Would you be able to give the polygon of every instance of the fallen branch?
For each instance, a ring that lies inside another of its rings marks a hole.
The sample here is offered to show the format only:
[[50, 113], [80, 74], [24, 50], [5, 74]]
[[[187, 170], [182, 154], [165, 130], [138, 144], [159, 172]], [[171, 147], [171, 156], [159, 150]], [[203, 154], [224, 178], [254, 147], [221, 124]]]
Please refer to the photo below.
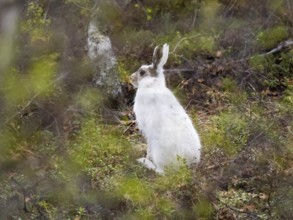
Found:
[[166, 69], [163, 71], [167, 73], [171, 73], [186, 72], [195, 72], [196, 70], [191, 68], [189, 69]]
[[290, 48], [292, 45], [293, 47], [293, 40], [287, 40], [285, 41], [280, 43], [277, 47], [273, 49], [268, 52], [262, 54], [259, 56], [266, 56], [280, 52]]

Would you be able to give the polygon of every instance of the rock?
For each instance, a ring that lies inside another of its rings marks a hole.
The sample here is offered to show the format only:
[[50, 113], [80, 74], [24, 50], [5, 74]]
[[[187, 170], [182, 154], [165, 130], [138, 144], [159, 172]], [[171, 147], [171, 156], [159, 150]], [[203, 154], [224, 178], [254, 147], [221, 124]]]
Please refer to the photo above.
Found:
[[87, 40], [88, 50], [88, 56], [91, 61], [95, 66], [96, 73], [94, 77], [95, 83], [100, 87], [109, 95], [113, 97], [118, 97], [122, 91], [120, 83], [120, 79], [118, 74], [117, 65], [117, 61], [113, 51], [111, 41], [109, 37], [102, 34], [94, 23], [95, 22], [90, 22], [88, 29], [88, 36]]

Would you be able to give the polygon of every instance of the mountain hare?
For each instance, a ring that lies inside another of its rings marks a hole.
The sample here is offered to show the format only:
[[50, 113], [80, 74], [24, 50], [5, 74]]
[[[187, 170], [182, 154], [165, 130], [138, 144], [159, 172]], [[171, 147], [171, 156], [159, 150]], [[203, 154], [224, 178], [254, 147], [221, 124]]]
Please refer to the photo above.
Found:
[[154, 170], [158, 173], [164, 173], [164, 169], [169, 166], [178, 167], [180, 164], [180, 158], [186, 161], [187, 165], [191, 165], [200, 161], [200, 153], [201, 146], [199, 137], [195, 129], [192, 124], [191, 120], [172, 92], [166, 87], [165, 78], [163, 71], [163, 65], [167, 62], [169, 50], [169, 46], [164, 43], [162, 51], [158, 46], [154, 49], [152, 65], [143, 65], [134, 73], [130, 77], [131, 82], [137, 90], [134, 102], [134, 111], [138, 127], [146, 138], [148, 146], [146, 158], [141, 158], [137, 160], [148, 168]]

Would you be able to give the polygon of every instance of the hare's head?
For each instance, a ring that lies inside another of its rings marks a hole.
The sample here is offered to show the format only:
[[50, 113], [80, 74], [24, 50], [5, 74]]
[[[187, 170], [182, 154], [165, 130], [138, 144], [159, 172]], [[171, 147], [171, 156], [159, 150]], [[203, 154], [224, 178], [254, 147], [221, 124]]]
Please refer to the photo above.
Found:
[[142, 65], [137, 71], [133, 73], [130, 77], [131, 82], [135, 88], [138, 88], [140, 82], [144, 79], [152, 77], [163, 77], [163, 67], [166, 62], [167, 62], [169, 50], [169, 46], [166, 44], [164, 44], [162, 49], [158, 46], [154, 49], [153, 56], [152, 64], [148, 65]]

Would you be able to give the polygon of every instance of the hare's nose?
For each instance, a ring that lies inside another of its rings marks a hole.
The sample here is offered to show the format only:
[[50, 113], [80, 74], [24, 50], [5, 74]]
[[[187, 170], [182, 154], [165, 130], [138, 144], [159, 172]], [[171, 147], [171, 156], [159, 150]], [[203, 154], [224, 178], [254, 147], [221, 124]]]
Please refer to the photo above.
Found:
[[129, 80], [132, 81], [133, 81], [135, 77], [133, 73], [131, 76], [130, 74]]

